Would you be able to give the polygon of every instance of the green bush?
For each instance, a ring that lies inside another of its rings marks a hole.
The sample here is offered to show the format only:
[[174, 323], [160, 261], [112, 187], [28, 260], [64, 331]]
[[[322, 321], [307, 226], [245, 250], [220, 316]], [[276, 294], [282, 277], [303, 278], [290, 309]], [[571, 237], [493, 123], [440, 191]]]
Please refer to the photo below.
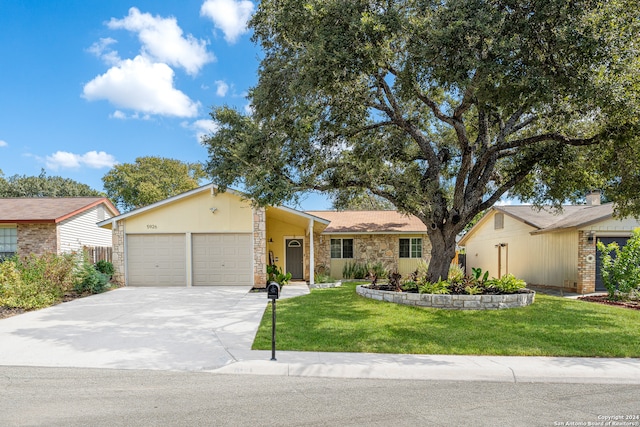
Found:
[[28, 310], [46, 307], [59, 302], [64, 294], [72, 289], [74, 282], [75, 258], [72, 254], [59, 255], [47, 254], [39, 256], [33, 255], [20, 259], [16, 257], [4, 261], [0, 266], [0, 304], [9, 307], [22, 308]]
[[268, 265], [267, 268], [268, 282], [275, 282], [282, 286], [287, 284], [290, 280], [292, 276], [290, 272], [284, 273], [282, 271], [277, 265]]
[[347, 262], [343, 268], [343, 278], [348, 279], [364, 279], [368, 276], [369, 270], [366, 264], [359, 263], [355, 263]]
[[100, 272], [90, 263], [85, 260], [80, 267], [77, 277], [77, 281], [74, 287], [75, 291], [82, 294], [85, 293], [97, 294], [106, 291], [108, 287], [110, 276]]
[[[607, 290], [610, 299], [617, 299], [621, 297], [625, 298], [632, 294], [636, 294], [640, 285], [640, 229], [636, 229], [625, 245], [621, 250], [616, 241], [606, 246], [601, 242], [596, 243], [599, 250], [603, 253], [601, 258], [602, 266], [601, 270], [604, 284]], [[611, 256], [615, 253], [615, 257]]]
[[488, 288], [492, 288], [497, 289], [500, 293], [509, 294], [515, 293], [522, 289], [526, 288], [526, 283], [524, 280], [518, 279], [512, 274], [507, 274], [498, 279], [493, 278], [485, 282], [485, 286]]
[[426, 282], [418, 286], [419, 293], [438, 294], [450, 294], [450, 283], [445, 280], [440, 280], [434, 283]]
[[465, 273], [463, 269], [460, 265], [451, 263], [448, 275], [448, 280], [452, 282], [458, 282], [463, 280], [465, 276]]
[[371, 276], [375, 275], [378, 279], [384, 279], [388, 277], [388, 273], [382, 262], [378, 262], [374, 263], [367, 263], [367, 269], [369, 273], [370, 277]]
[[113, 275], [115, 271], [113, 264], [111, 262], [104, 260], [99, 260], [95, 265], [95, 269], [99, 272], [108, 275], [109, 277], [113, 276]]

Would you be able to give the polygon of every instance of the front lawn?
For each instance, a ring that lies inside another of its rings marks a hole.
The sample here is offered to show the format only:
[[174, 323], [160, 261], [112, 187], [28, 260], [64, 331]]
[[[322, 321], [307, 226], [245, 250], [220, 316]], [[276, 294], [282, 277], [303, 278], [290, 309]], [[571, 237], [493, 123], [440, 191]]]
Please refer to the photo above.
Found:
[[[345, 283], [341, 288], [313, 289], [310, 295], [277, 301], [277, 350], [307, 351], [430, 354], [542, 356], [629, 357], [640, 357], [640, 311], [538, 294], [533, 305], [514, 309], [479, 311], [459, 311], [412, 307], [370, 300], [356, 295], [354, 283]], [[252, 349], [267, 350], [271, 349], [271, 304], [268, 304]]]

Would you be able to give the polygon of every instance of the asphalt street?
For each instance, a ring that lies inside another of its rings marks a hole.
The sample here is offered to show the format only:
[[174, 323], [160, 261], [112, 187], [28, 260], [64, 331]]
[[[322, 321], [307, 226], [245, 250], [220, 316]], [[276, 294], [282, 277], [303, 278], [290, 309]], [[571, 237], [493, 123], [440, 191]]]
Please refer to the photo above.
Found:
[[16, 367], [0, 367], [0, 426], [340, 426], [517, 426], [640, 425], [640, 385], [604, 384], [458, 382], [454, 381], [395, 380], [236, 375], [226, 375], [203, 372], [177, 372], [173, 371]]

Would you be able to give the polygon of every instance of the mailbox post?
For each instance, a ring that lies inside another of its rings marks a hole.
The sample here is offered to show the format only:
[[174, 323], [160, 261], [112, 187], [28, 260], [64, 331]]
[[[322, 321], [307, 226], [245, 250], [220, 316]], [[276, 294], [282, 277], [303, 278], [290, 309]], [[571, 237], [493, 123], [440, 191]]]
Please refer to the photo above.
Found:
[[272, 356], [270, 360], [276, 361], [275, 353], [276, 351], [276, 301], [279, 297], [280, 291], [280, 286], [275, 282], [271, 282], [267, 287], [267, 298], [271, 299], [272, 305]]

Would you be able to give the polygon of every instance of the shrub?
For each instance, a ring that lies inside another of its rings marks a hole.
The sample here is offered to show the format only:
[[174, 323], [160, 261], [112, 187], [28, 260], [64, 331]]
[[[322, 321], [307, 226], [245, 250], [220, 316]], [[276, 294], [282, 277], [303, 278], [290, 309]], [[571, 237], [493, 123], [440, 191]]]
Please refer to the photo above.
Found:
[[384, 266], [382, 262], [375, 262], [377, 263], [370, 264], [368, 269], [369, 271], [370, 276], [376, 275], [375, 276], [379, 279], [383, 279], [388, 277], [388, 272]]
[[428, 282], [424, 283], [418, 287], [419, 293], [438, 294], [450, 294], [450, 288], [449, 290], [450, 285], [448, 281], [444, 280], [440, 280], [434, 283]]
[[315, 283], [334, 283], [336, 279], [331, 278], [328, 274], [324, 273], [317, 273], [314, 275], [314, 279]]
[[354, 262], [356, 263], [346, 262], [343, 268], [343, 278], [348, 279], [364, 279], [368, 277], [369, 271], [368, 265], [360, 263]]
[[74, 290], [79, 293], [89, 293], [94, 294], [101, 293], [107, 290], [110, 277], [106, 274], [100, 272], [90, 263], [86, 260], [84, 260], [78, 271], [77, 281], [74, 287]]
[[15, 257], [0, 264], [0, 303], [6, 307], [22, 308], [28, 310], [46, 307], [60, 301], [65, 292], [73, 286], [73, 274], [75, 264], [73, 255], [63, 255], [47, 254], [40, 256], [33, 254], [22, 259]]
[[[614, 242], [608, 245], [598, 242], [597, 247], [602, 253], [601, 261], [602, 263], [602, 277], [610, 299], [615, 299], [621, 296], [627, 297], [636, 291], [640, 286], [640, 229], [635, 229], [624, 247], [620, 249], [618, 244]], [[615, 253], [615, 258], [611, 255]]]
[[493, 279], [486, 281], [486, 288], [492, 288], [497, 289], [500, 293], [509, 294], [515, 293], [522, 289], [526, 288], [526, 283], [524, 280], [518, 279], [512, 274], [507, 274], [498, 279], [493, 278]]
[[275, 282], [282, 286], [287, 284], [290, 280], [292, 276], [290, 272], [284, 273], [282, 271], [277, 265], [273, 264], [267, 266], [268, 282]]
[[448, 275], [448, 280], [452, 282], [458, 282], [463, 280], [465, 276], [465, 273], [461, 265], [455, 264], [451, 264]]
[[104, 260], [99, 260], [95, 265], [96, 270], [101, 273], [108, 275], [110, 277], [112, 277], [115, 271], [113, 264], [111, 262]]

